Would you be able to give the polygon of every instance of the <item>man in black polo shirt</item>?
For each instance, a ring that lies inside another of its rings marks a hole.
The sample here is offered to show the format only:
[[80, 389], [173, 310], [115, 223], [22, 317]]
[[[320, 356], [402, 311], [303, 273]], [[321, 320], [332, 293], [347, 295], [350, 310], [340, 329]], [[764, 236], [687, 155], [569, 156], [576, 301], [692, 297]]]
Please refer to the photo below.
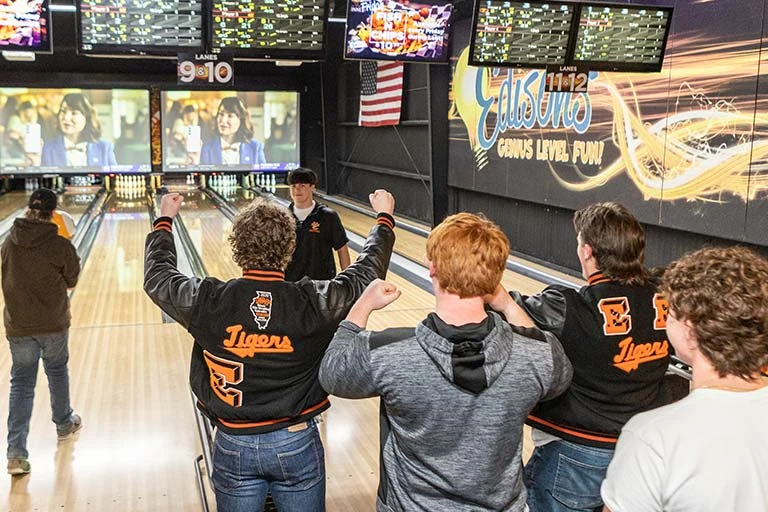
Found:
[[338, 253], [341, 272], [350, 264], [350, 257], [347, 245], [348, 240], [344, 229], [337, 213], [327, 206], [314, 201], [313, 196], [318, 178], [311, 169], [300, 168], [289, 173], [287, 181], [290, 187], [291, 204], [289, 208], [297, 221], [296, 247], [291, 260], [285, 272], [285, 281], [297, 281], [305, 276], [315, 280], [324, 280], [331, 279], [337, 274], [333, 254], [333, 249]]

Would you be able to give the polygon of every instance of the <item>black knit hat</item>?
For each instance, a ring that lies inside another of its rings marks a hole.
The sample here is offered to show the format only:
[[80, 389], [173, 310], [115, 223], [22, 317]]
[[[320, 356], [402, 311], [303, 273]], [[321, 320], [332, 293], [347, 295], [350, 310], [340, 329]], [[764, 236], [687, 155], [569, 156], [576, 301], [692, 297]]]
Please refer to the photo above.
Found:
[[45, 212], [51, 212], [57, 208], [57, 197], [56, 193], [49, 189], [45, 188], [41, 188], [34, 191], [30, 197], [29, 202], [29, 208]]
[[301, 167], [294, 170], [288, 174], [287, 181], [288, 185], [299, 184], [305, 184], [316, 185], [317, 183], [317, 176], [313, 170]]

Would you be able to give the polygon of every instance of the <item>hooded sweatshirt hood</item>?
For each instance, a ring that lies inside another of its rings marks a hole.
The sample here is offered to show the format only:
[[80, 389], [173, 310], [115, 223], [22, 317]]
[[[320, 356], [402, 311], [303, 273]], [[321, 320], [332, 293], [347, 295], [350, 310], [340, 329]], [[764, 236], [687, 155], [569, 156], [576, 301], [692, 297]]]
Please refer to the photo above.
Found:
[[58, 227], [52, 222], [31, 220], [24, 218], [16, 218], [12, 229], [10, 231], [9, 237], [12, 243], [20, 247], [31, 248], [43, 246], [51, 243], [57, 236]]
[[508, 336], [502, 336], [502, 320], [496, 313], [490, 313], [482, 322], [455, 326], [446, 323], [435, 313], [431, 313], [416, 329], [416, 337], [420, 345], [432, 360], [446, 379], [469, 393], [478, 394], [492, 385], [504, 368], [512, 351]]

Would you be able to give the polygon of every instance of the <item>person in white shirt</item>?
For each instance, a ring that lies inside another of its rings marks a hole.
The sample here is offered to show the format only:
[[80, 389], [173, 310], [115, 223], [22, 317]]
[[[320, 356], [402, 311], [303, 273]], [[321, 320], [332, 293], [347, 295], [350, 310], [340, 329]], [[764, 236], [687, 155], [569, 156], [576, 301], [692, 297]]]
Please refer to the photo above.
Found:
[[746, 248], [705, 248], [685, 256], [671, 265], [664, 275], [662, 290], [669, 302], [666, 328], [668, 337], [679, 357], [692, 365], [692, 393], [681, 401], [634, 416], [624, 427], [601, 489], [606, 511], [613, 512], [768, 512], [768, 380], [764, 373], [768, 367], [768, 261]]

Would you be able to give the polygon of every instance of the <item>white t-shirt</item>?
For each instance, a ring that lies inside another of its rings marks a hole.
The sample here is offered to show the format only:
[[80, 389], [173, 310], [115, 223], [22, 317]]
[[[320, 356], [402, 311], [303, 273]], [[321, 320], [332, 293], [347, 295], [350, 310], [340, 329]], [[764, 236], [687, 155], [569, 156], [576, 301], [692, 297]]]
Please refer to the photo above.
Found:
[[304, 208], [298, 208], [293, 204], [293, 211], [294, 215], [298, 218], [298, 220], [303, 222], [309, 215], [314, 209], [316, 204], [314, 200], [310, 207]]
[[697, 389], [681, 401], [634, 416], [623, 429], [601, 490], [603, 500], [612, 512], [768, 512], [768, 387], [750, 392], [737, 392], [713, 389]]

